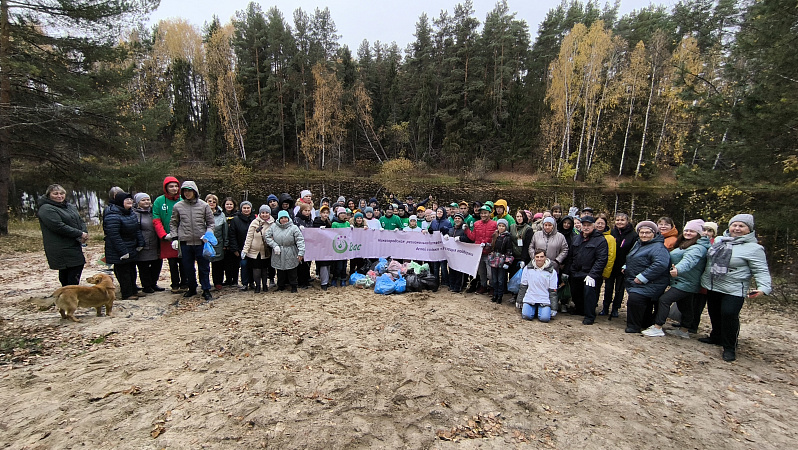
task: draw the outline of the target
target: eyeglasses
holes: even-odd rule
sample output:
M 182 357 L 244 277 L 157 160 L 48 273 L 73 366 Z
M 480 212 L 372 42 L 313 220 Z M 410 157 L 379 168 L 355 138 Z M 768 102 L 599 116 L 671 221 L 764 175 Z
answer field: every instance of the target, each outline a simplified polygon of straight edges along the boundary
M 637 233 L 640 235 L 653 235 L 654 233 L 655 232 L 646 229 L 642 229 Z

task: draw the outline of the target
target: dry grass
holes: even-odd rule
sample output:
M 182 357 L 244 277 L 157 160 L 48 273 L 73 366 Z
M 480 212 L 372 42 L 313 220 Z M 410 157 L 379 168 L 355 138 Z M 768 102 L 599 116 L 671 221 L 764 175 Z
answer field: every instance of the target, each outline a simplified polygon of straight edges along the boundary
M 43 250 L 41 230 L 38 220 L 13 220 L 9 222 L 9 234 L 4 236 L 0 236 L 0 256 L 4 256 L 17 253 L 28 253 Z M 101 226 L 94 226 L 90 225 L 88 230 L 90 237 L 90 241 L 103 241 L 103 232 Z

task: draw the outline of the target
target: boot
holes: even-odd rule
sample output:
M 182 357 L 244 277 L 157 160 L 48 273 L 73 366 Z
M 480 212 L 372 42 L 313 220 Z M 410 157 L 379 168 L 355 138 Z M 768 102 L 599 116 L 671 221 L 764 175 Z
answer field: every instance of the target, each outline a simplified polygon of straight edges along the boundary
M 184 298 L 187 298 L 192 297 L 197 295 L 197 291 L 196 288 L 189 288 L 183 295 Z
M 254 290 L 254 293 L 257 294 L 261 292 L 261 290 L 260 286 L 256 286 Z
M 202 296 L 203 298 L 206 302 L 214 300 L 211 293 L 210 290 L 203 290 L 203 294 Z
M 291 289 L 290 292 L 293 293 L 297 293 L 298 291 L 297 286 L 295 285 L 291 285 Z
M 497 304 L 501 304 L 502 302 L 503 294 L 499 294 L 497 295 L 496 296 L 496 302 Z

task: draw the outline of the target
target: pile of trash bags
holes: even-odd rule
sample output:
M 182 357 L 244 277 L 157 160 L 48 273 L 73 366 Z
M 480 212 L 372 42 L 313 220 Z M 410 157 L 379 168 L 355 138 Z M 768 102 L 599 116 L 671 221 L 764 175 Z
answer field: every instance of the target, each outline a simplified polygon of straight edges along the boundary
M 427 290 L 438 291 L 439 284 L 435 276 L 430 273 L 429 263 L 419 264 L 413 261 L 402 264 L 389 258 L 382 258 L 369 264 L 368 270 L 364 273 L 365 267 L 360 269 L 350 277 L 350 284 L 357 288 L 368 289 L 373 288 L 375 293 L 386 295 L 395 293 L 400 294 L 407 291 L 416 292 Z

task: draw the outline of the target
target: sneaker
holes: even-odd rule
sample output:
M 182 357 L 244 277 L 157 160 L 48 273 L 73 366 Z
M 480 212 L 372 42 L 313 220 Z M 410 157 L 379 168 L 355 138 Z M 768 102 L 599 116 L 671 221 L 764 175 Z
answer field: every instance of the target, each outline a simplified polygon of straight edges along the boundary
M 583 325 L 593 325 L 594 323 L 594 321 L 588 318 L 584 318 L 582 322 Z
M 675 336 L 686 339 L 690 339 L 689 333 L 680 329 L 676 328 L 672 329 L 669 329 L 665 332 L 670 335 Z
M 186 291 L 183 295 L 184 298 L 187 298 L 192 297 L 197 295 L 197 291 L 195 287 L 194 289 L 190 289 Z
M 489 291 L 487 289 L 487 288 L 483 286 L 481 286 L 475 291 L 477 295 L 478 294 L 484 294 Z
M 603 309 L 597 314 L 600 316 L 604 316 L 608 314 L 608 310 L 607 309 Z
M 736 360 L 736 355 L 734 350 L 732 350 L 724 349 L 723 353 L 722 354 L 722 359 L 727 362 L 731 362 Z
M 321 288 L 323 291 L 327 291 L 328 289 L 328 285 L 323 284 L 322 283 Z
M 151 294 L 155 292 L 155 290 L 153 288 L 149 287 L 142 290 L 142 292 L 146 294 Z
M 625 333 L 640 333 L 640 330 L 631 327 L 627 327 L 625 330 Z
M 217 290 L 221 290 L 222 289 L 222 285 L 216 285 L 213 287 Z
M 244 292 L 249 290 L 249 287 L 245 285 L 238 289 L 241 291 Z
M 611 313 L 611 317 L 613 318 L 617 318 L 619 317 L 619 313 L 618 310 L 613 310 Z
M 641 333 L 645 336 L 650 337 L 664 337 L 665 333 L 661 328 L 657 328 L 653 326 L 652 326 L 647 329 L 642 331 Z
M 298 291 L 297 286 L 293 285 L 292 284 L 290 291 L 292 293 L 297 293 Z

